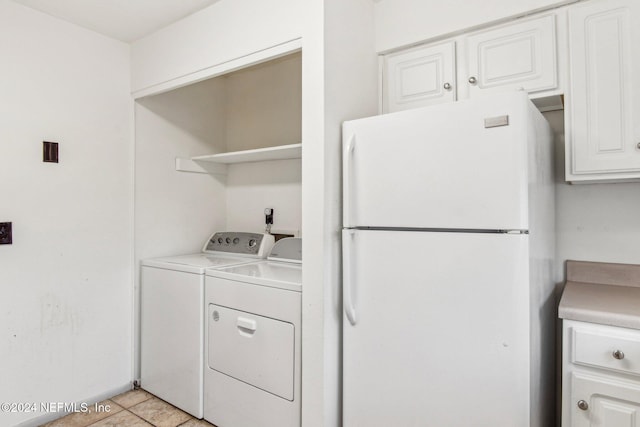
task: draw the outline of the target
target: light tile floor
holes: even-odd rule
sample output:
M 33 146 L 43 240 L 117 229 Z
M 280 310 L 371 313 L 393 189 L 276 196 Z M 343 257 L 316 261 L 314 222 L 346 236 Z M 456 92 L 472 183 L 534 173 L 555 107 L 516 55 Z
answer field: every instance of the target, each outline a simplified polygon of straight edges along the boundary
M 74 413 L 46 424 L 40 427 L 140 427 L 148 426 L 163 427 L 198 427 L 215 426 L 203 420 L 199 420 L 162 400 L 143 390 L 132 390 L 98 403 L 100 410 L 96 411 L 95 406 L 89 405 L 89 411 Z M 104 410 L 108 405 L 110 410 Z

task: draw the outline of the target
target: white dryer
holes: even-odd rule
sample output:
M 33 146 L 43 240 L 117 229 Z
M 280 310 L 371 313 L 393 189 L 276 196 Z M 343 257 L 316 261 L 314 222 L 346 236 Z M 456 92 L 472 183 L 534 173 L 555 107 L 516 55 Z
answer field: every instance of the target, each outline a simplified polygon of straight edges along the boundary
M 274 243 L 273 236 L 266 234 L 234 232 L 214 233 L 207 241 L 202 253 L 180 256 L 151 259 L 142 261 L 141 274 L 141 387 L 197 418 L 203 418 L 203 386 L 205 307 L 204 302 L 204 276 L 206 269 L 243 264 L 265 258 Z
M 220 427 L 300 427 L 301 349 L 301 293 L 302 287 L 301 238 L 286 238 L 278 241 L 274 246 L 268 259 L 251 263 L 206 271 L 205 296 L 207 309 L 205 361 L 205 393 L 204 418 Z

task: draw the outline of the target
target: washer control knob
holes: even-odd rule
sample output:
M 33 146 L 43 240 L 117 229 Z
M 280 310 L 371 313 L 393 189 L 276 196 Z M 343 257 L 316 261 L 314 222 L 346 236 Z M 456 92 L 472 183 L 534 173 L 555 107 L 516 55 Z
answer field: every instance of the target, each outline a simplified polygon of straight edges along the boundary
M 249 247 L 252 248 L 256 246 L 257 242 L 255 239 L 250 239 L 249 242 Z
M 223 239 L 222 238 L 218 238 L 218 243 L 221 244 L 223 243 Z
M 240 240 L 237 236 L 236 238 L 233 239 L 233 243 L 236 244 L 238 244 Z
M 230 244 L 231 242 L 231 238 L 227 237 L 225 241 L 226 241 L 227 244 Z

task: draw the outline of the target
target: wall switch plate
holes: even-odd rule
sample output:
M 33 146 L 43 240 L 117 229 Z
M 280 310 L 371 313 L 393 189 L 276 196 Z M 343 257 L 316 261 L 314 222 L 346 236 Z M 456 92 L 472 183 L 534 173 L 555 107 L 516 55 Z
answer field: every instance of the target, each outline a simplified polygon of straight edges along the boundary
M 12 223 L 10 222 L 0 222 L 0 245 L 7 244 L 12 244 Z
M 49 162 L 58 163 L 59 158 L 58 155 L 58 143 L 52 142 L 43 141 L 43 162 Z

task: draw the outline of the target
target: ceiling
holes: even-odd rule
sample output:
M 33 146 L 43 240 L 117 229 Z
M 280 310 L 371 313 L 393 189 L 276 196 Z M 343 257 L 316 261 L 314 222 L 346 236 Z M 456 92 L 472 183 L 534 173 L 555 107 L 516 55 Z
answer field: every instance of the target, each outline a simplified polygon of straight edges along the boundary
M 129 43 L 152 33 L 157 30 L 211 5 L 219 0 L 12 0 L 15 2 L 113 38 Z

